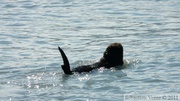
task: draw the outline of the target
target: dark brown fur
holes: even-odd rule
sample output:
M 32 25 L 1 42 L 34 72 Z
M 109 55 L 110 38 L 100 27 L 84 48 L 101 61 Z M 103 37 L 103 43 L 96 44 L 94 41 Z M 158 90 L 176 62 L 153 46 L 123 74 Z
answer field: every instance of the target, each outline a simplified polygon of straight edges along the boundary
M 85 65 L 74 68 L 71 71 L 70 69 L 69 62 L 65 54 L 61 48 L 59 46 L 59 50 L 63 58 L 64 64 L 63 66 L 62 64 L 62 68 L 65 74 L 72 74 L 74 72 L 80 72 L 78 73 L 84 72 L 88 72 L 101 67 L 109 68 L 121 65 L 123 65 L 123 46 L 119 43 L 113 43 L 109 45 L 106 49 L 104 53 L 102 58 L 97 62 L 93 64 L 89 65 Z

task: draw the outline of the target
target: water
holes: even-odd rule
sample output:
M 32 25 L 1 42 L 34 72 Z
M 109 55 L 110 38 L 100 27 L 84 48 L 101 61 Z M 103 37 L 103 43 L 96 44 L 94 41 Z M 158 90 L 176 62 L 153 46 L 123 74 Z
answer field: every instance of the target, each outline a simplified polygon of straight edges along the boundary
M 123 94 L 179 94 L 180 90 L 180 80 L 179 76 L 180 68 L 180 33 L 180 0 L 94 0 L 12 0 L 1 0 L 0 3 L 0 77 L 0 100 L 19 100 L 47 100 L 68 100 L 73 101 L 78 100 L 104 101 L 106 100 L 123 101 Z M 57 46 L 61 46 L 69 58 L 72 67 L 82 64 L 85 64 L 89 61 L 97 61 L 102 55 L 106 47 L 113 42 L 121 42 L 124 47 L 124 55 L 126 63 L 124 70 L 112 70 L 101 69 L 91 73 L 79 74 L 75 74 L 70 76 L 64 75 L 60 66 L 62 62 Z

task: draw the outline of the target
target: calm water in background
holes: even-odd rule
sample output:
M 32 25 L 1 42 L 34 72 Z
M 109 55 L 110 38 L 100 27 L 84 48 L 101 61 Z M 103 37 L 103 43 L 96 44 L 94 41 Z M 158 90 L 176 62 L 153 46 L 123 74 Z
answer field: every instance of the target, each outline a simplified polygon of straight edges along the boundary
M 115 100 L 113 101 L 123 100 L 123 94 L 168 94 L 173 93 L 178 94 L 180 91 L 180 80 L 179 76 L 180 68 L 180 0 L 1 0 L 0 3 L 0 100 L 72 100 L 90 100 L 94 101 Z M 82 64 L 92 63 L 91 61 L 97 61 L 101 56 L 106 47 L 113 42 L 121 42 L 124 47 L 124 55 L 126 63 L 125 65 L 126 69 L 120 70 L 110 69 L 112 70 L 101 69 L 92 73 L 71 75 L 71 76 L 64 75 L 60 67 L 62 60 L 58 50 L 57 51 L 57 46 L 61 46 L 69 58 L 72 68 Z

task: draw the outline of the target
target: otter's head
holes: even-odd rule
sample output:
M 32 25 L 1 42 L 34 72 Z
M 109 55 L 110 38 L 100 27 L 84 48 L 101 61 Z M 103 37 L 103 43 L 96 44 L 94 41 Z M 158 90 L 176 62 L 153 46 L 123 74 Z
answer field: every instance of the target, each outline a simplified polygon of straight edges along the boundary
M 104 58 L 109 68 L 110 67 L 111 67 L 119 65 L 123 65 L 123 46 L 119 43 L 113 43 L 109 45 L 106 49 L 103 55 Z

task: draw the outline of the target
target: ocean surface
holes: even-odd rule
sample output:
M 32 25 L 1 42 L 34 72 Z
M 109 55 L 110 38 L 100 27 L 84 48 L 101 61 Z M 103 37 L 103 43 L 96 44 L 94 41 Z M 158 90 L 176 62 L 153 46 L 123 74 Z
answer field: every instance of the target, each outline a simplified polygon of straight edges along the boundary
M 128 94 L 132 95 L 165 94 L 180 94 L 180 0 L 0 0 L 0 100 L 7 101 L 93 101 L 124 101 L 124 95 Z M 62 59 L 57 47 L 59 46 L 64 50 L 68 57 L 72 68 L 81 65 L 89 64 L 99 60 L 101 58 L 106 47 L 113 42 L 120 42 L 124 48 L 124 53 L 125 69 L 103 69 L 95 70 L 89 73 L 66 75 L 62 71 L 61 66 L 63 63 Z

